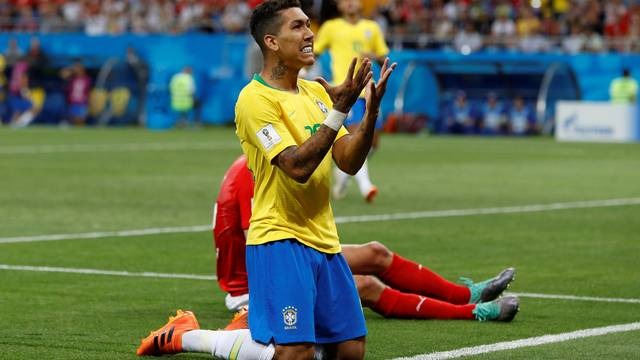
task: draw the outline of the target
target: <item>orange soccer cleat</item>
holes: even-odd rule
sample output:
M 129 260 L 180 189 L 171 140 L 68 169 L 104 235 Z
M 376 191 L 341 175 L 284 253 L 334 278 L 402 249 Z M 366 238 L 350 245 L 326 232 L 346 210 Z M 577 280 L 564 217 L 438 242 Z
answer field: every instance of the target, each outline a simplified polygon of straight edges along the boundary
M 373 185 L 365 197 L 365 201 L 368 203 L 372 203 L 375 197 L 377 196 L 378 192 L 378 188 L 374 185 Z
M 157 330 L 150 333 L 150 335 L 143 339 L 136 353 L 139 356 L 148 355 L 152 355 L 156 356 L 166 354 L 173 354 L 182 352 L 182 335 L 187 331 L 199 329 L 200 327 L 194 313 L 190 311 L 177 310 L 176 315 L 169 318 L 168 322 L 164 326 Z
M 242 306 L 239 311 L 235 313 L 233 318 L 229 324 L 223 330 L 232 330 L 247 329 L 249 328 L 248 323 L 248 306 Z

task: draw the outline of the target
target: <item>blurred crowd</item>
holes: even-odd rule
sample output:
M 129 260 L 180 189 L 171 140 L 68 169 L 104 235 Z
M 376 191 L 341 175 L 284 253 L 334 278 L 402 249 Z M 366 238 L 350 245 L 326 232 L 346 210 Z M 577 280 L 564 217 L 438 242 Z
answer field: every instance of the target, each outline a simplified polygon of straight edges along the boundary
M 367 0 L 363 0 L 364 15 L 377 21 L 386 32 L 388 41 L 396 48 L 446 48 L 466 53 L 486 49 L 517 50 L 525 52 L 563 51 L 569 53 L 614 51 L 627 52 L 640 50 L 640 0 Z M 66 32 L 83 32 L 94 35 L 133 33 L 137 34 L 203 32 L 246 33 L 251 10 L 263 0 L 0 0 L 0 30 L 35 33 Z M 302 0 L 303 6 L 317 24 L 337 14 L 334 0 Z

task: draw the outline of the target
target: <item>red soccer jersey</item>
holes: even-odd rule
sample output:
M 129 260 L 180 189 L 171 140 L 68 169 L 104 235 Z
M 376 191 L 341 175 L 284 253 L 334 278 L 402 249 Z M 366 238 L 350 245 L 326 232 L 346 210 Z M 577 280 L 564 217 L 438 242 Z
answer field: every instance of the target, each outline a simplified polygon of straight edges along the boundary
M 213 233 L 217 259 L 217 277 L 220 288 L 234 297 L 248 293 L 248 284 L 245 261 L 245 250 L 246 242 L 244 231 L 248 229 L 251 215 L 251 208 L 253 196 L 254 182 L 253 177 L 247 166 L 247 158 L 243 155 L 236 160 L 227 171 L 223 179 L 214 212 L 214 226 Z

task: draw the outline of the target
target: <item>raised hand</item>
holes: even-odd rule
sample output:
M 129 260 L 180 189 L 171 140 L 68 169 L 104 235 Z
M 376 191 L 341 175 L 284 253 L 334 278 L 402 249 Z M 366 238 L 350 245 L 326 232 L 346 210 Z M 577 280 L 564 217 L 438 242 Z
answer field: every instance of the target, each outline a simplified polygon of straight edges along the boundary
M 342 84 L 335 86 L 331 86 L 326 80 L 321 77 L 314 79 L 324 87 L 334 104 L 333 108 L 338 111 L 345 113 L 348 113 L 362 91 L 372 78 L 373 74 L 371 70 L 371 61 L 367 58 L 363 59 L 360 67 L 354 77 L 355 67 L 357 62 L 357 58 L 353 58 L 346 78 Z
M 398 64 L 394 62 L 389 66 L 389 58 L 385 58 L 384 62 L 381 68 L 380 74 L 380 78 L 377 84 L 374 80 L 370 80 L 368 85 L 365 90 L 366 110 L 370 113 L 377 113 L 382 99 L 386 90 L 387 81 L 389 77 Z

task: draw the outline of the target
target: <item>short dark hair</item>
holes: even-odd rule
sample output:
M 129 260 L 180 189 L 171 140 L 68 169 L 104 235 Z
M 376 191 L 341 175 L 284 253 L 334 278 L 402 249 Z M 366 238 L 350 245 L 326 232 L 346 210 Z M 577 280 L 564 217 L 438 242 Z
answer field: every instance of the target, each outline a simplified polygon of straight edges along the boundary
M 279 12 L 291 8 L 301 8 L 300 0 L 267 0 L 255 8 L 252 13 L 250 21 L 250 30 L 254 39 L 260 48 L 264 50 L 264 36 L 267 34 L 277 34 L 278 31 L 282 23 Z

